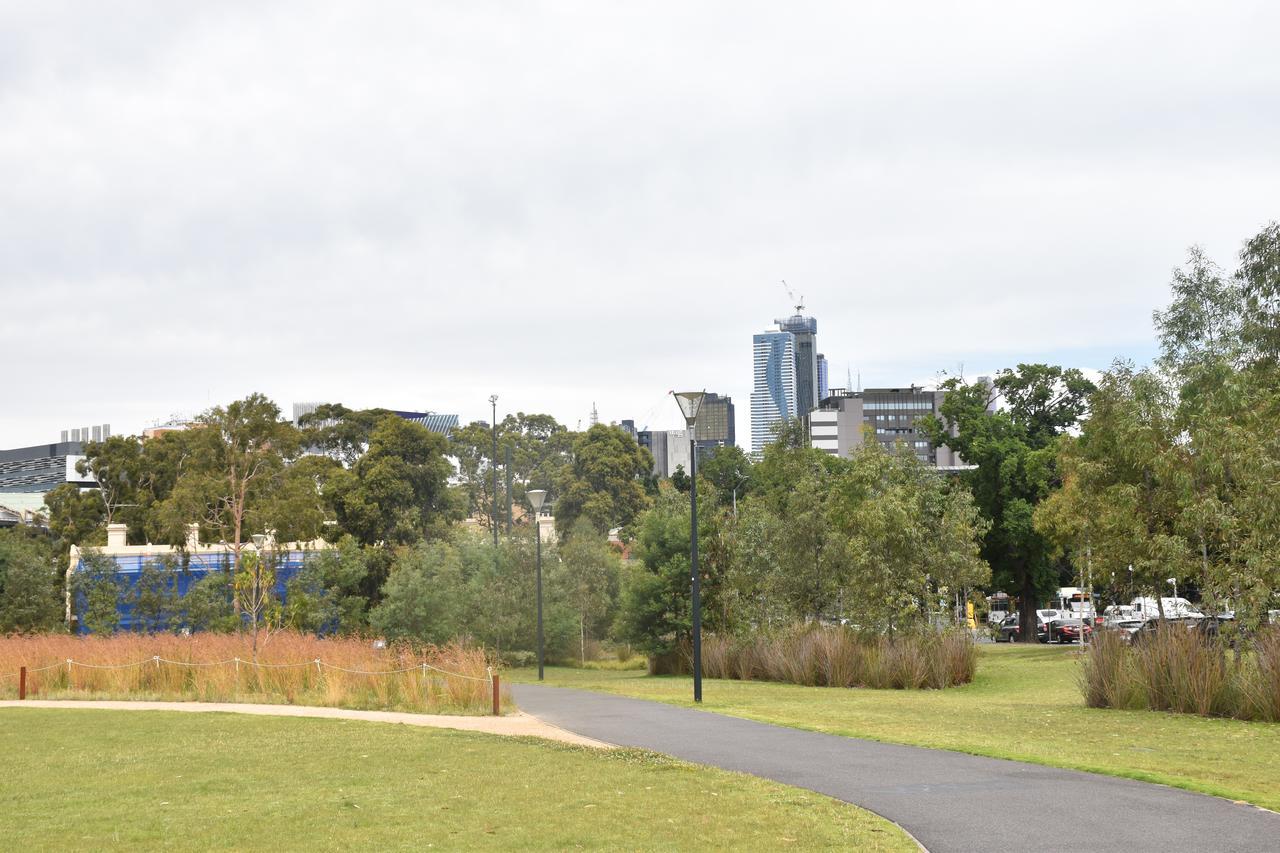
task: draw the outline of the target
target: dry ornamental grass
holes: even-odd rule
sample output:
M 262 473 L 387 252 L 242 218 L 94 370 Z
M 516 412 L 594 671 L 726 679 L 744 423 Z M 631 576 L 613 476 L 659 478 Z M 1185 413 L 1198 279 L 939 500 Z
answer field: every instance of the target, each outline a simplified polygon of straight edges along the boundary
M 27 666 L 27 695 L 45 698 L 88 699 L 172 699 L 227 702 L 265 702 L 441 713 L 484 714 L 492 711 L 492 688 L 488 673 L 491 662 L 483 649 L 462 643 L 416 647 L 402 642 L 376 648 L 371 640 L 358 638 L 323 638 L 295 632 L 278 632 L 254 656 L 248 635 L 196 634 L 192 636 L 123 634 L 109 637 L 50 635 L 0 637 L 0 698 L 17 698 L 19 666 Z M 503 704 L 510 701 L 504 690 Z
M 773 681 L 812 686 L 885 688 L 894 689 L 937 689 L 968 683 L 973 679 L 977 658 L 974 642 L 961 631 L 900 634 L 892 638 L 881 635 L 865 635 L 844 627 L 801 627 L 788 632 L 740 639 L 713 635 L 703 639 L 703 670 L 708 678 Z

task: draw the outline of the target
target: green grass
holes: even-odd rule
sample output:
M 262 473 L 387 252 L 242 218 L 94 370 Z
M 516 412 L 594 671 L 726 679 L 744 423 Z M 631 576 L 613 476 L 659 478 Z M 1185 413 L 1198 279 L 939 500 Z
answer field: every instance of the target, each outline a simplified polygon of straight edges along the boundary
M 250 717 L 238 715 L 48 709 L 0 709 L 0 745 L 7 769 L 0 784 L 0 835 L 7 850 L 119 849 L 160 848 L 180 850 L 499 849 L 688 849 L 835 848 L 898 851 L 917 849 L 903 831 L 868 812 L 813 793 L 740 774 L 709 769 L 634 750 L 600 751 L 539 741 L 352 721 Z
M 981 646 L 978 673 L 972 684 L 939 691 L 907 691 L 802 687 L 777 683 L 704 680 L 704 709 L 808 730 L 1000 757 L 1159 782 L 1280 810 L 1280 726 L 1148 711 L 1123 711 L 1085 708 L 1077 682 L 1079 663 L 1074 651 L 1063 647 Z M 692 705 L 689 677 L 650 677 L 642 673 L 549 669 L 546 683 L 656 700 L 679 705 Z M 514 681 L 533 680 L 537 672 L 523 669 L 509 674 Z

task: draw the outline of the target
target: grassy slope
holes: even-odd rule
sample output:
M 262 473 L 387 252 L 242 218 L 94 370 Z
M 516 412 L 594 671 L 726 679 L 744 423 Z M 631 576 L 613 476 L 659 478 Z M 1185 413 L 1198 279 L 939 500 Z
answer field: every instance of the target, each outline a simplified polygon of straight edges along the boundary
M 0 782 L 0 839 L 12 850 L 167 848 L 172 849 L 243 849 L 610 848 L 771 848 L 792 846 L 904 851 L 916 849 L 903 832 L 872 814 L 815 794 L 743 775 L 708 769 L 637 751 L 602 752 L 538 741 L 349 721 L 244 717 L 235 715 L 73 710 L 0 709 L 0 749 L 10 770 Z
M 983 646 L 976 681 L 964 687 L 938 691 L 845 690 L 719 680 L 705 682 L 703 709 L 822 732 L 1007 758 L 1155 781 L 1280 809 L 1280 726 L 1152 712 L 1086 709 L 1076 683 L 1079 664 L 1073 651 L 1059 647 Z M 548 683 L 691 705 L 691 684 L 689 678 L 652 678 L 636 672 L 598 672 L 557 668 L 548 671 Z M 534 671 L 524 670 L 510 674 L 517 680 L 532 680 Z

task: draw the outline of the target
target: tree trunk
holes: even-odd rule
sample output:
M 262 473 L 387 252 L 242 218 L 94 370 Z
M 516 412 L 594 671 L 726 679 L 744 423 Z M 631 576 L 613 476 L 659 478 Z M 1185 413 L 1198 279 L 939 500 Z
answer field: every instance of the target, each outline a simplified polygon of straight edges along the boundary
M 1037 634 L 1036 603 L 1031 572 L 1029 567 L 1023 565 L 1021 573 L 1021 584 L 1019 614 L 1020 642 L 1029 643 L 1037 642 Z

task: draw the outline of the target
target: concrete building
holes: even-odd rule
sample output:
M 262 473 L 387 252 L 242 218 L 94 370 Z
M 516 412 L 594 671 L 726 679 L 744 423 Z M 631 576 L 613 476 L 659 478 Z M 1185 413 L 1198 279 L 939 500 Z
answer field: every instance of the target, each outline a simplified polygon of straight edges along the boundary
M 686 473 L 690 473 L 690 442 L 688 430 L 640 430 L 637 435 L 639 445 L 649 449 L 654 461 L 652 475 L 659 478 L 668 478 L 681 466 Z
M 790 331 L 760 332 L 753 336 L 753 357 L 754 379 L 751 400 L 751 453 L 758 456 L 772 439 L 774 430 L 779 423 L 795 418 L 798 414 L 796 390 L 797 375 L 796 366 L 796 336 Z
M 936 447 L 929 442 L 919 424 L 923 419 L 937 416 L 945 393 L 912 386 L 907 388 L 883 388 L 858 391 L 835 389 L 809 417 L 809 434 L 812 447 L 845 458 L 871 437 L 891 452 L 907 451 L 916 456 L 922 462 L 943 470 L 963 470 L 969 468 L 955 451 L 944 445 Z

